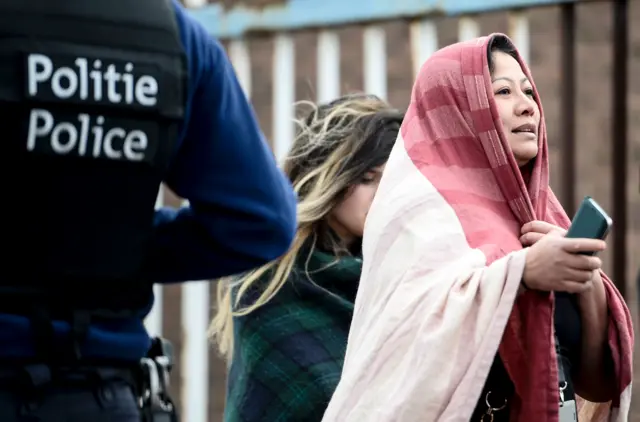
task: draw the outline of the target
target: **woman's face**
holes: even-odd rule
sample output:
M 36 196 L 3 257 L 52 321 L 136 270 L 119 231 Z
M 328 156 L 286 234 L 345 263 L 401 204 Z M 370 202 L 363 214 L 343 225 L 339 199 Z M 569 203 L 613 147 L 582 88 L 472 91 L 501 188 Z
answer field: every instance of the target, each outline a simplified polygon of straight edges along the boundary
M 519 166 L 522 167 L 535 158 L 538 152 L 538 134 L 540 119 L 539 108 L 534 98 L 532 86 L 516 59 L 503 52 L 497 51 L 493 53 L 494 69 L 492 76 L 492 86 L 503 129 L 512 152 Z
M 364 229 L 365 220 L 377 190 L 384 167 L 384 164 L 366 173 L 361 181 L 350 188 L 342 200 L 332 211 L 328 220 L 329 225 L 344 242 L 348 245 L 352 244 L 356 239 L 362 238 Z

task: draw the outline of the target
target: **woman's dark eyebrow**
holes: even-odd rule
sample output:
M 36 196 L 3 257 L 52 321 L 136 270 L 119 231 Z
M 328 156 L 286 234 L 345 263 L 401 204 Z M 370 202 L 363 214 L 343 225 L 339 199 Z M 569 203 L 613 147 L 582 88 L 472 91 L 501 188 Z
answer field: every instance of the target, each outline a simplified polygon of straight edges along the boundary
M 505 80 L 511 83 L 515 83 L 516 82 L 512 79 L 508 77 L 499 77 L 495 78 L 492 78 L 492 83 L 499 80 Z M 528 82 L 528 78 L 526 77 L 525 77 L 520 80 L 520 83 L 527 82 Z

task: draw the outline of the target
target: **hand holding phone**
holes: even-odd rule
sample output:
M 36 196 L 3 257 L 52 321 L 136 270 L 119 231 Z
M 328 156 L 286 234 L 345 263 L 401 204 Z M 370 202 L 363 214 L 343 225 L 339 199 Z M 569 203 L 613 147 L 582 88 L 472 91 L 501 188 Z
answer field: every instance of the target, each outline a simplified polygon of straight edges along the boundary
M 529 227 L 522 229 L 525 233 L 521 239 L 525 247 L 531 247 L 527 254 L 523 276 L 523 282 L 526 287 L 534 290 L 576 293 L 584 292 L 590 288 L 594 270 L 601 269 L 602 261 L 594 255 L 607 247 L 604 241 L 612 225 L 612 220 L 592 198 L 586 197 L 580 207 L 569 229 L 564 235 L 558 231 L 548 231 L 550 225 L 543 222 L 542 227 L 547 229 L 547 233 L 541 236 L 531 231 L 533 223 L 539 226 L 541 222 L 528 223 Z M 570 239 L 581 239 L 576 241 Z

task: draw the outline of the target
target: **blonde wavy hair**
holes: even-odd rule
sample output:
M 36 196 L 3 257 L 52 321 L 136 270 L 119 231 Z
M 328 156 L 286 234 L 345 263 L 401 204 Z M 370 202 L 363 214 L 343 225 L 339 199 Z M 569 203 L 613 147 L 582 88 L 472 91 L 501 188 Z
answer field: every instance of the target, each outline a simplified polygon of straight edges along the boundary
M 298 227 L 291 249 L 280 258 L 243 275 L 219 280 L 217 284 L 217 308 L 208 333 L 215 341 L 222 356 L 230 360 L 233 353 L 234 335 L 232 318 L 247 315 L 271 300 L 287 280 L 303 246 L 311 244 L 311 251 L 319 241 L 325 249 L 337 256 L 348 254 L 348 248 L 337 239 L 327 227 L 326 218 L 353 185 L 360 183 L 368 172 L 386 162 L 397 136 L 404 115 L 379 98 L 369 95 L 348 95 L 321 106 L 306 102 L 302 102 L 312 108 L 306 119 L 297 120 L 297 134 L 292 147 L 284 162 L 284 170 L 291 181 L 298 196 L 297 216 Z M 246 298 L 249 291 L 253 297 L 257 290 L 257 299 L 250 301 Z

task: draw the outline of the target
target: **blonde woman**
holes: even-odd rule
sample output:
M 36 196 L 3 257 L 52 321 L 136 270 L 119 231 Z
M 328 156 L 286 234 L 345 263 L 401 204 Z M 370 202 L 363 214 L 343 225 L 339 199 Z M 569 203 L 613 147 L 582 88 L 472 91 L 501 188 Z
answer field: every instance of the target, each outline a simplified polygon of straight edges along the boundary
M 404 115 L 374 96 L 357 95 L 340 98 L 329 104 L 317 107 L 300 124 L 299 133 L 285 163 L 285 170 L 298 195 L 298 229 L 292 248 L 281 258 L 237 279 L 221 281 L 218 292 L 218 310 L 210 327 L 220 351 L 229 362 L 227 401 L 224 418 L 226 422 L 320 421 L 339 379 L 361 268 L 361 241 L 365 219 L 377 188 L 381 173 L 398 133 Z

